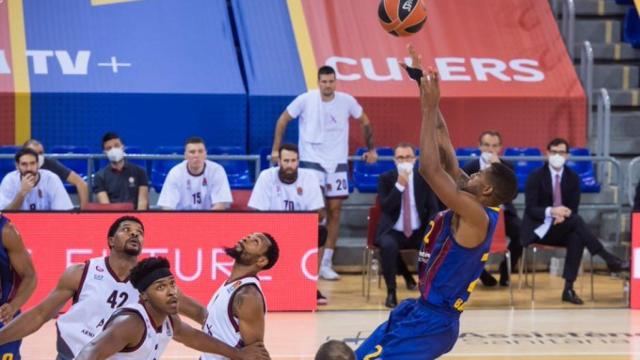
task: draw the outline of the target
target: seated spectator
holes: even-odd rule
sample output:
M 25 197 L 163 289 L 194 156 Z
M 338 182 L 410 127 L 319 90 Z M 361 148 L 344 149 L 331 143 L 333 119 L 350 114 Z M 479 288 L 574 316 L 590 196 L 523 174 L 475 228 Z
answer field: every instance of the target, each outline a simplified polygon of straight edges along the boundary
M 331 340 L 324 343 L 318 350 L 315 356 L 315 360 L 355 360 L 355 354 L 353 350 L 347 345 L 344 342 L 336 340 Z
M 185 160 L 172 168 L 165 179 L 158 201 L 158 206 L 165 210 L 224 210 L 232 203 L 232 197 L 226 173 L 222 166 L 212 161 L 206 159 L 207 153 L 204 140 L 198 137 L 188 138 L 185 145 Z
M 324 218 L 324 199 L 319 181 L 313 172 L 307 169 L 299 169 L 299 155 L 298 146 L 291 144 L 282 144 L 278 152 L 278 167 L 266 169 L 261 172 L 252 191 L 248 206 L 253 209 L 261 211 L 317 211 L 322 222 Z M 323 247 L 327 236 L 326 228 L 322 224 L 319 228 L 319 247 Z M 327 299 L 317 290 L 317 300 L 319 305 L 326 305 Z
M 46 157 L 42 143 L 35 139 L 30 139 L 22 145 L 33 150 L 38 154 L 38 162 L 39 168 L 51 171 L 59 177 L 63 182 L 65 181 L 75 186 L 77 191 L 78 197 L 80 204 L 80 209 L 84 209 L 88 201 L 88 187 L 86 183 L 78 174 L 61 163 L 58 160 Z
M 109 161 L 109 165 L 98 171 L 95 176 L 94 183 L 94 192 L 97 196 L 98 202 L 102 204 L 132 202 L 136 210 L 148 210 L 148 201 L 149 183 L 146 170 L 135 164 L 128 162 L 125 158 L 126 154 L 124 145 L 117 133 L 109 132 L 102 137 L 102 148 Z
M 484 131 L 479 138 L 479 148 L 482 152 L 480 157 L 465 164 L 463 170 L 470 176 L 488 167 L 493 163 L 500 162 L 508 166 L 513 170 L 513 165 L 509 162 L 499 157 L 502 149 L 502 138 L 500 133 L 496 131 Z M 506 235 L 509 237 L 510 241 L 508 248 L 511 254 L 511 259 L 510 264 L 512 270 L 517 268 L 516 264 L 522 253 L 522 246 L 520 242 L 521 221 L 512 202 L 503 205 Z M 509 286 L 509 277 L 506 259 L 500 263 L 500 286 Z M 497 283 L 496 279 L 488 272 L 484 270 L 480 277 L 484 286 L 495 286 Z
M 578 208 L 580 201 L 580 179 L 577 173 L 570 169 L 565 164 L 569 156 L 569 144 L 565 139 L 558 138 L 551 141 L 547 147 L 547 155 L 548 161 L 540 168 L 531 173 L 527 180 L 525 191 L 525 212 L 523 217 L 521 238 L 524 246 L 534 243 L 566 247 L 566 256 L 563 274 L 565 285 L 562 295 L 562 301 L 580 305 L 584 302 L 578 297 L 573 288 L 573 284 L 577 277 L 585 246 L 592 255 L 598 255 L 605 261 L 610 271 L 615 272 L 628 268 L 629 264 L 606 251 L 601 243 L 588 228 L 586 224 L 578 213 Z
M 414 171 L 416 160 L 415 151 L 412 145 L 405 143 L 399 143 L 394 150 L 394 159 L 397 169 L 386 172 L 380 176 L 378 184 L 378 197 L 381 208 L 381 213 L 377 229 L 376 242 L 380 250 L 382 270 L 387 288 L 387 297 L 384 305 L 392 309 L 397 305 L 396 286 L 396 273 L 398 270 L 404 278 L 408 289 L 413 290 L 417 289 L 416 283 L 400 255 L 399 250 L 404 249 L 419 249 L 424 234 L 430 218 L 437 213 L 439 209 L 437 197 L 422 177 Z
M 42 210 L 71 210 L 73 207 L 69 196 L 64 188 L 62 181 L 53 172 L 39 168 L 38 161 L 38 154 L 30 148 L 22 148 L 15 154 L 16 170 L 9 173 L 5 176 L 0 184 L 0 209 L 5 210 L 25 210 L 29 211 Z

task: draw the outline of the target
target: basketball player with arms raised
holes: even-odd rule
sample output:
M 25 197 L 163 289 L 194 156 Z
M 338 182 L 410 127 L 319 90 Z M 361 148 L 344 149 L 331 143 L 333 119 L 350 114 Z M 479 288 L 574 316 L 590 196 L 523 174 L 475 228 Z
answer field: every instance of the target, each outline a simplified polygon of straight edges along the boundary
M 110 251 L 109 256 L 92 258 L 84 263 L 71 266 L 65 270 L 56 287 L 42 302 L 32 309 L 16 318 L 0 330 L 0 345 L 21 339 L 38 330 L 44 323 L 57 316 L 68 300 L 73 299 L 72 307 L 57 319 L 57 360 L 72 360 L 82 348 L 100 331 L 113 311 L 129 303 L 138 303 L 139 293 L 129 282 L 129 271 L 136 265 L 138 257 L 142 250 L 144 241 L 144 226 L 138 218 L 131 216 L 124 216 L 115 220 L 108 230 L 108 244 Z M 188 305 L 194 301 L 181 295 L 184 304 L 180 310 L 183 314 L 193 318 L 194 314 Z
M 170 270 L 170 265 L 167 259 L 160 257 L 152 257 L 140 261 L 131 271 L 131 283 L 140 293 L 140 302 L 130 304 L 116 310 L 106 322 L 104 330 L 82 349 L 76 360 L 102 360 L 108 358 L 112 360 L 153 360 L 160 359 L 168 343 L 172 338 L 194 349 L 222 354 L 231 359 L 264 360 L 269 358 L 268 354 L 261 345 L 238 350 L 184 323 L 178 315 L 179 294 L 174 277 Z
M 461 175 L 444 120 L 439 112 L 440 89 L 438 73 L 430 69 L 424 76 L 420 68 L 420 58 L 410 46 L 413 68 L 406 68 L 411 76 L 420 80 L 422 119 L 420 138 L 420 173 L 439 198 L 449 208 L 439 214 L 431 221 L 424 238 L 418 261 L 419 285 L 421 296 L 417 299 L 406 300 L 391 312 L 388 321 L 379 326 L 372 334 L 356 351 L 357 359 L 434 359 L 450 351 L 457 340 L 459 329 L 459 318 L 470 295 L 477 283 L 488 256 L 499 213 L 498 206 L 513 199 L 518 191 L 515 174 L 505 165 L 496 163 L 474 175 L 460 186 L 458 180 Z

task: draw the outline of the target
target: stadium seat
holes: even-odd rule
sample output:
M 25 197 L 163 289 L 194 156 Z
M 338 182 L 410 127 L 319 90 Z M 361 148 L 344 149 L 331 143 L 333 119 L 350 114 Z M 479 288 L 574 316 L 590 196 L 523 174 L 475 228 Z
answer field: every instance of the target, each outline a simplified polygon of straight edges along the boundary
M 530 173 L 534 170 L 542 166 L 545 162 L 541 161 L 521 160 L 519 161 L 509 160 L 513 163 L 518 181 L 518 192 L 524 192 L 526 181 Z M 504 156 L 542 156 L 540 149 L 531 147 L 511 147 L 505 149 Z
M 630 44 L 635 48 L 640 48 L 640 19 L 637 12 L 635 8 L 631 7 L 627 12 L 624 19 L 623 26 L 623 41 Z
M 125 146 L 125 154 L 143 154 L 142 148 L 137 146 Z M 137 165 L 142 167 L 148 174 L 150 170 L 148 166 L 147 160 L 136 160 L 130 160 L 130 162 Z M 108 165 L 108 161 L 105 157 L 104 159 L 98 159 L 95 163 L 95 167 L 96 171 Z
M 580 181 L 581 191 L 587 193 L 598 193 L 601 189 L 601 185 L 597 181 L 595 174 L 594 165 L 592 161 L 574 161 L 570 158 L 566 165 L 580 175 Z M 573 148 L 569 150 L 571 156 L 590 156 L 589 150 L 585 148 Z
M 384 161 L 380 160 L 373 164 L 369 164 L 364 161 L 355 161 L 353 169 L 353 183 L 358 190 L 363 193 L 376 193 L 379 176 L 385 172 L 395 168 L 395 165 L 393 161 Z M 378 156 L 393 156 L 393 149 L 389 147 L 382 147 L 377 149 Z M 368 150 L 365 148 L 358 148 L 356 154 L 357 156 L 361 156 Z
M 223 166 L 227 174 L 229 184 L 232 189 L 251 189 L 253 185 L 249 169 L 249 161 L 227 160 L 215 161 Z M 211 147 L 207 150 L 209 155 L 246 155 L 246 152 L 242 148 L 234 146 L 219 146 L 215 147 Z
M 160 193 L 166 177 L 168 173 L 175 165 L 179 164 L 183 160 L 153 160 L 151 167 L 151 187 L 153 187 L 157 193 Z M 184 146 L 160 146 L 155 151 L 156 154 L 169 155 L 184 155 Z
M 61 163 L 78 174 L 81 177 L 86 180 L 88 173 L 88 159 L 58 159 Z M 88 147 L 84 146 L 63 145 L 61 146 L 54 146 L 47 152 L 54 154 L 87 154 L 92 153 Z M 75 186 L 65 181 L 63 181 L 66 191 L 72 194 L 78 192 Z
M 12 171 L 16 170 L 16 167 L 13 155 L 10 159 L 0 159 L 0 181 L 7 174 Z M 9 154 L 14 155 L 22 147 L 16 146 L 0 146 L 0 154 Z
M 456 155 L 457 157 L 466 156 L 480 156 L 481 152 L 477 147 L 464 147 L 462 148 L 457 148 L 456 151 Z M 463 168 L 466 163 L 471 160 L 458 160 L 459 166 L 461 168 Z
M 616 3 L 620 5 L 633 5 L 634 1 L 635 0 L 615 0 Z
M 260 168 L 261 171 L 266 169 L 270 167 L 270 160 L 269 162 L 268 157 L 269 155 L 270 157 L 272 148 L 270 147 L 262 147 L 259 152 L 260 160 L 261 161 Z

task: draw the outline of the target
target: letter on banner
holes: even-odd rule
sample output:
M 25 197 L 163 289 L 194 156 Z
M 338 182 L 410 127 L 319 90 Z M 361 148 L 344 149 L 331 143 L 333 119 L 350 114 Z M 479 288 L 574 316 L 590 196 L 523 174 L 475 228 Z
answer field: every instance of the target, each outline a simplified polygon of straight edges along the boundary
M 375 81 L 391 81 L 389 80 L 402 81 L 402 76 L 400 66 L 397 59 L 389 57 L 386 60 L 389 73 L 388 75 L 378 75 L 375 71 L 373 64 L 372 58 L 362 58 L 361 61 L 365 76 L 369 79 Z
M 62 70 L 62 73 L 66 75 L 84 75 L 88 74 L 88 66 L 90 55 L 90 51 L 83 50 L 79 51 L 76 55 L 75 63 L 71 59 L 70 55 L 67 51 L 59 50 L 55 51 L 55 55 Z
M 539 82 L 544 80 L 545 76 L 543 72 L 534 68 L 539 68 L 539 64 L 537 61 L 529 59 L 515 59 L 509 62 L 509 67 L 513 70 L 520 73 L 513 76 L 514 80 L 522 82 Z M 524 76 L 522 73 L 523 73 L 529 76 Z M 525 65 L 529 66 L 531 67 L 525 67 Z
M 446 57 L 444 58 L 435 58 L 436 66 L 440 74 L 440 78 L 444 81 L 472 81 L 471 77 L 468 75 L 462 75 L 466 72 L 466 68 L 463 66 L 456 66 L 456 64 L 464 65 L 466 59 L 462 58 L 450 57 Z M 463 73 L 461 74 L 453 74 L 455 73 Z
M 336 72 L 336 79 L 340 80 L 351 81 L 359 80 L 361 77 L 361 75 L 356 73 L 348 74 L 344 74 L 339 71 L 338 63 L 341 63 L 349 65 L 357 65 L 357 61 L 351 58 L 344 57 L 332 56 L 326 60 L 325 64 L 332 67 Z

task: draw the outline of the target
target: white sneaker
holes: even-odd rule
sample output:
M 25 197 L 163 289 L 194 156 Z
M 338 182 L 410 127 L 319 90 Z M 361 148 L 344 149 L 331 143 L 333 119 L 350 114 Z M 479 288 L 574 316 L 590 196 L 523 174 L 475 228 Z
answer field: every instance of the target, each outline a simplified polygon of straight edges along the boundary
M 322 279 L 334 281 L 340 279 L 340 277 L 331 267 L 327 266 L 322 266 L 319 271 L 319 275 Z

